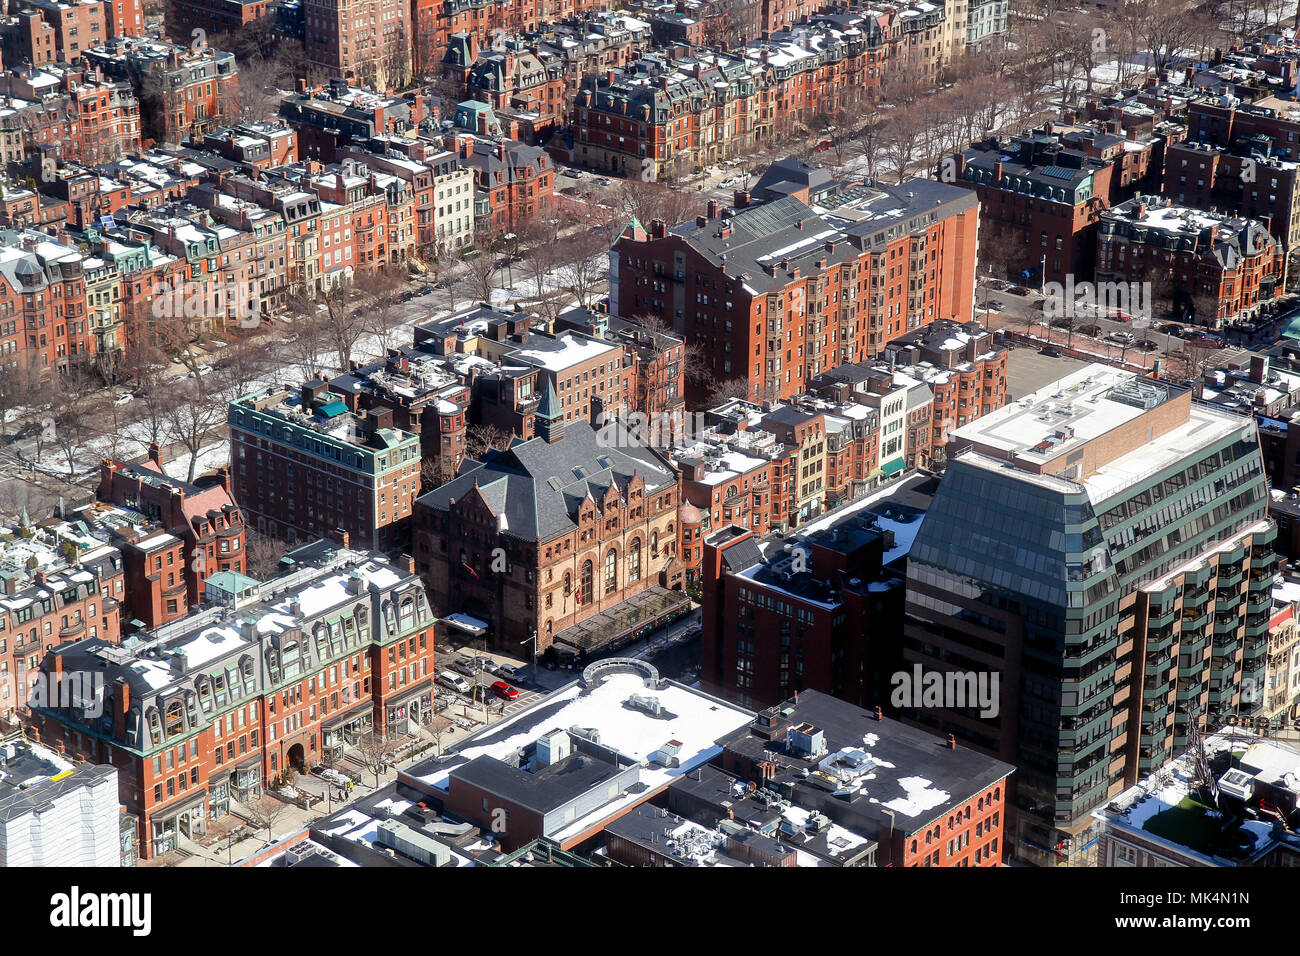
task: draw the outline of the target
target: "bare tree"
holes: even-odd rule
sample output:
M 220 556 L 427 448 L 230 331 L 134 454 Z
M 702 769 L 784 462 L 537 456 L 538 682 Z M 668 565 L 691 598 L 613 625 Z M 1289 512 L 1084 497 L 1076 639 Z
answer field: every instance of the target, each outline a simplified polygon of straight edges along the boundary
M 359 275 L 353 283 L 341 283 L 331 288 L 314 303 L 302 296 L 294 296 L 290 308 L 300 321 L 298 340 L 307 335 L 307 341 L 300 344 L 307 346 L 319 343 L 333 353 L 337 370 L 346 372 L 357 342 L 366 331 L 371 313 L 382 298 L 391 293 L 393 280 L 381 273 Z
M 250 528 L 245 529 L 245 554 L 247 574 L 260 581 L 265 581 L 275 576 L 279 571 L 279 562 L 285 550 L 284 544 L 269 536 Z
M 180 444 L 189 454 L 190 458 L 186 481 L 193 482 L 199 453 L 209 439 L 209 432 L 225 421 L 227 405 L 209 391 L 202 379 L 186 382 L 173 391 L 170 401 L 163 413 L 165 435 L 169 442 Z
M 3 368 L 0 372 L 0 436 L 6 434 L 8 415 L 29 408 L 40 393 L 44 377 L 40 368 L 27 361 L 26 354 L 20 352 L 17 363 Z
M 69 480 L 76 479 L 78 458 L 87 442 L 99 433 L 92 415 L 94 398 L 99 394 L 101 381 L 91 362 L 70 362 L 67 367 L 54 374 L 50 380 L 53 405 L 50 417 L 43 427 L 43 436 L 51 439 L 64 458 L 68 468 Z
M 511 432 L 492 424 L 478 424 L 468 427 L 466 434 L 466 457 L 476 460 L 482 460 L 490 451 L 507 449 L 515 437 Z
M 273 842 L 273 826 L 285 813 L 291 805 L 269 794 L 262 794 L 255 800 L 245 806 L 255 825 L 265 828 L 267 833 L 266 839 L 268 844 Z
M 558 272 L 563 287 L 584 307 L 590 307 L 594 302 L 600 284 L 607 277 L 608 265 L 606 257 L 609 246 L 609 237 L 606 230 L 597 227 L 596 231 L 586 231 L 569 238 L 561 249 L 562 258 Z
M 383 357 L 394 344 L 394 333 L 407 319 L 406 313 L 400 308 L 401 294 L 404 284 L 400 278 L 391 273 L 381 272 L 368 279 L 366 288 L 370 303 L 366 316 L 366 331 L 375 336 L 378 341 L 379 357 Z
M 1215 366 L 1220 359 L 1219 350 L 1213 346 L 1198 342 L 1185 342 L 1178 352 L 1169 354 L 1168 358 L 1172 376 L 1190 380 L 1198 379 Z
M 282 96 L 280 90 L 293 84 L 292 70 L 288 63 L 277 57 L 256 55 L 239 61 L 238 86 L 231 87 L 221 106 L 222 115 L 228 123 L 253 123 L 275 118 L 279 112 Z
M 379 786 L 381 774 L 389 768 L 400 744 L 393 737 L 372 731 L 360 738 L 356 746 L 356 755 L 363 768 L 375 776 L 375 787 Z
M 497 270 L 495 256 L 493 252 L 499 237 L 487 237 L 478 242 L 478 253 L 466 260 L 464 270 L 471 293 L 476 301 L 490 304 L 496 287 L 496 276 Z
M 735 377 L 724 381 L 718 382 L 709 394 L 706 400 L 707 407 L 713 407 L 735 398 L 749 399 L 749 381 L 743 377 Z
M 421 463 L 421 494 L 426 493 L 439 487 L 455 477 L 455 471 L 450 469 L 445 466 L 441 457 L 425 457 Z
M 214 382 L 214 390 L 223 391 L 232 399 L 249 391 L 254 384 L 268 375 L 275 366 L 266 344 L 250 338 L 236 338 L 223 350 L 213 365 L 210 375 Z

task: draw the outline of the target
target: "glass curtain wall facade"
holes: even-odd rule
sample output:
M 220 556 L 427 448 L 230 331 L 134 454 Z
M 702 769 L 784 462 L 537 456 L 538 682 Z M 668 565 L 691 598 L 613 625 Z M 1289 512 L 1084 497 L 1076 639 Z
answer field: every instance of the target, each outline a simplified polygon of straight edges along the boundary
M 1271 545 L 1276 531 L 1266 516 L 1268 491 L 1254 423 L 1243 418 L 1242 428 L 1100 499 L 1084 482 L 1026 472 L 972 451 L 959 455 L 950 465 L 909 556 L 904 662 L 938 670 L 999 671 L 1001 697 L 998 717 L 983 719 L 972 709 L 926 708 L 905 716 L 1016 765 L 1017 855 L 1042 863 L 1062 863 L 1091 843 L 1091 810 L 1185 748 L 1189 714 L 1248 713 L 1263 683 L 1267 646 L 1267 599 L 1276 561 Z

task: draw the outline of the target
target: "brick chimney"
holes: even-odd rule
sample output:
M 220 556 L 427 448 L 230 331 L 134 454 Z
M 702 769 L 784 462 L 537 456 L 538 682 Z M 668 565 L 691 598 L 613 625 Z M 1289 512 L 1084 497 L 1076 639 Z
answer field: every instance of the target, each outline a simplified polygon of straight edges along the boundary
M 148 447 L 148 459 L 160 470 L 162 470 L 162 461 L 161 450 L 159 446 L 156 442 L 151 442 Z

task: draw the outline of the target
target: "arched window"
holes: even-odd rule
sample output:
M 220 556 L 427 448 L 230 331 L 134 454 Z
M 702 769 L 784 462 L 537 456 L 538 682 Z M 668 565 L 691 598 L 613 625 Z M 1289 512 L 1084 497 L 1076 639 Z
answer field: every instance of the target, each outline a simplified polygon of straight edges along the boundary
M 592 598 L 593 592 L 593 566 L 591 560 L 588 560 L 583 563 L 581 570 L 579 591 L 575 602 L 579 605 L 587 604 Z
M 566 596 L 570 595 L 572 591 L 572 577 L 570 573 L 566 572 L 563 581 L 563 591 Z
M 629 581 L 638 581 L 641 576 L 641 543 L 639 538 L 634 538 L 630 546 L 629 553 Z
M 604 570 L 605 586 L 604 590 L 607 595 L 613 592 L 617 589 L 617 555 L 615 549 L 611 548 L 607 553 L 605 557 L 605 566 Z
M 655 530 L 652 530 L 651 539 L 651 549 L 652 557 L 658 557 L 659 550 L 658 541 L 658 532 L 656 528 Z

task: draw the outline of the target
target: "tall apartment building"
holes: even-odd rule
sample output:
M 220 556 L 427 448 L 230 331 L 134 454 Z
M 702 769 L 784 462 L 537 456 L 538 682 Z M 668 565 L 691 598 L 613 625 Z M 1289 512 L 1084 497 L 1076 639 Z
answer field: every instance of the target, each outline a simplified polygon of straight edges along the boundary
M 1017 854 L 1040 863 L 1070 858 L 1091 842 L 1092 811 L 1187 747 L 1188 723 L 1254 714 L 1260 705 L 1253 692 L 1265 678 L 1276 528 L 1267 517 L 1268 489 L 1254 420 L 1193 402 L 1191 393 L 1100 365 L 1092 365 L 954 432 L 947 472 L 908 555 L 904 667 L 1000 675 L 1000 711 L 991 718 L 958 706 L 909 708 L 905 718 L 947 732 L 1018 767 L 1014 839 Z
M 412 32 L 412 7 L 409 0 L 306 0 L 302 3 L 306 54 L 308 62 L 328 75 L 378 89 L 401 88 L 411 76 Z
M 1204 192 L 1208 192 L 1214 207 L 1242 216 L 1264 219 L 1284 245 L 1288 256 L 1288 284 L 1300 282 L 1300 204 L 1296 194 L 1295 144 L 1300 133 L 1300 120 L 1289 101 L 1272 94 L 1249 101 L 1231 93 L 1216 96 L 1204 91 L 1187 102 L 1186 116 L 1188 149 L 1197 148 L 1197 152 L 1177 155 L 1177 166 L 1166 165 L 1165 194 L 1181 202 L 1204 205 Z M 1247 96 L 1258 96 L 1257 90 L 1251 89 Z M 1209 166 L 1192 172 L 1192 166 Z
M 195 30 L 201 30 L 210 37 L 228 36 L 269 14 L 272 0 L 173 0 L 164 7 L 165 24 L 168 35 L 178 40 L 193 37 Z
M 1098 218 L 1108 203 L 1111 187 L 1112 165 L 1075 149 L 1064 148 L 1056 138 L 1036 137 L 1005 144 L 981 143 L 942 161 L 939 176 L 970 187 L 978 194 L 981 211 L 980 247 L 993 265 L 1007 276 L 1040 281 L 1064 281 L 1068 274 L 1079 280 L 1091 278 Z
M 1167 149 L 1162 194 L 1178 204 L 1225 211 L 1237 216 L 1262 221 L 1291 254 L 1300 246 L 1300 163 L 1274 153 L 1271 141 L 1256 135 L 1240 141 L 1231 149 L 1192 141 L 1170 144 Z
M 968 318 L 973 302 L 978 203 L 971 191 L 928 180 L 913 180 L 901 186 L 846 190 L 833 208 L 813 207 L 791 197 L 732 211 L 711 200 L 706 215 L 672 228 L 657 219 L 646 229 L 634 219 L 610 251 L 610 312 L 622 316 L 657 315 L 706 355 L 715 381 L 746 380 L 746 398 L 766 403 L 800 394 L 815 375 L 843 364 L 876 358 L 893 337 L 941 319 Z
M 45 650 L 60 643 L 90 636 L 115 644 L 120 640 L 124 591 L 123 557 L 119 549 L 88 535 L 67 522 L 58 521 L 33 527 L 22 524 L 5 532 L 5 540 L 0 543 L 0 719 L 11 720 L 27 702 Z
M 264 785 L 291 766 L 303 774 L 329 756 L 339 758 L 370 731 L 400 735 L 408 723 L 425 724 L 433 717 L 434 619 L 421 582 L 406 565 L 391 564 L 375 554 L 315 542 L 288 552 L 293 569 L 260 584 L 237 574 L 208 582 L 209 607 L 147 634 L 127 649 L 88 639 L 65 645 L 46 657 L 42 669 L 52 677 L 79 671 L 102 672 L 105 690 L 101 714 L 77 704 L 35 708 L 30 733 L 45 745 L 70 757 L 116 767 L 120 801 L 139 826 L 141 856 L 148 860 L 177 848 L 178 836 L 194 838 L 231 812 L 232 802 L 254 800 Z
M 291 542 L 349 534 L 350 540 L 379 552 L 408 548 L 412 508 L 420 483 L 421 452 L 419 436 L 393 426 L 393 409 L 377 407 L 356 415 L 323 381 L 313 380 L 296 389 L 283 386 L 263 388 L 232 401 L 229 410 L 233 491 L 256 530 Z
M 1197 210 L 1154 197 L 1140 196 L 1101 213 L 1094 274 L 1100 282 L 1151 283 L 1148 304 L 1157 314 L 1168 308 L 1184 320 L 1219 329 L 1259 317 L 1264 307 L 1282 293 L 1285 263 L 1283 247 L 1265 223 Z

